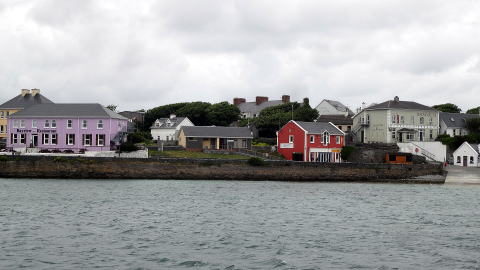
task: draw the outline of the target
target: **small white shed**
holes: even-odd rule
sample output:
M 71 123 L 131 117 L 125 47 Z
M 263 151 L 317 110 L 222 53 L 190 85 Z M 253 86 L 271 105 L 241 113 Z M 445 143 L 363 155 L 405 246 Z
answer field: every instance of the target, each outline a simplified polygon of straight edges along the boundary
M 471 144 L 467 142 L 465 142 L 453 153 L 454 161 L 454 165 L 468 167 L 478 167 L 479 165 L 479 158 L 480 152 L 479 145 L 477 144 Z

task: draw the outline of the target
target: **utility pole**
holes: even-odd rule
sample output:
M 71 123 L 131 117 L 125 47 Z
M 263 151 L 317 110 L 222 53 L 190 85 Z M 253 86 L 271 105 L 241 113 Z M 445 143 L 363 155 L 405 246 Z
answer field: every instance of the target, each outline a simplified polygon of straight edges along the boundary
M 292 121 L 294 117 L 292 116 L 294 115 L 293 110 L 294 105 L 292 103 L 291 106 L 291 119 Z

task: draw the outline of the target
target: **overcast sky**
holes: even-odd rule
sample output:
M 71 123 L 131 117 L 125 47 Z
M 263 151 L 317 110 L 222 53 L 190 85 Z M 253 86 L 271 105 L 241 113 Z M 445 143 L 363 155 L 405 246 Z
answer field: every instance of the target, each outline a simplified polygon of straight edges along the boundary
M 268 96 L 272 99 L 280 99 L 282 94 L 290 94 L 294 101 L 308 96 L 313 106 L 325 98 L 339 100 L 353 109 L 365 103 L 386 101 L 396 95 L 402 100 L 412 100 L 428 105 L 449 102 L 455 103 L 465 110 L 480 105 L 480 0 L 421 0 L 375 1 L 313 0 L 309 1 L 257 0 L 160 0 L 156 1 L 106 0 L 0 0 L 0 104 L 17 95 L 21 88 L 40 88 L 43 94 L 55 102 L 94 102 L 118 105 L 120 110 L 146 109 L 165 104 L 186 101 L 231 102 L 234 97 L 244 97 L 251 101 L 258 95 Z

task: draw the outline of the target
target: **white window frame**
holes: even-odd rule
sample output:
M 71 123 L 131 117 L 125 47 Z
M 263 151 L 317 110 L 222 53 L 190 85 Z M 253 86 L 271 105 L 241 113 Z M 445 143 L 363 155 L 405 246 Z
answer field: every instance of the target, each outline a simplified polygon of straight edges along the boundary
M 68 121 L 67 119 L 67 129 L 72 129 L 73 127 L 73 120 L 69 119 Z
M 324 145 L 328 145 L 330 142 L 330 133 L 329 135 L 328 131 L 324 131 L 322 135 L 322 144 Z
M 49 120 L 45 120 L 44 124 L 44 128 L 50 128 L 50 124 Z
M 51 128 L 56 128 L 57 127 L 56 122 L 56 120 L 52 120 L 51 123 Z
M 26 144 L 26 135 L 27 134 L 24 133 L 20 134 L 20 144 Z
M 104 120 L 98 120 L 97 125 L 97 129 L 103 129 L 104 128 L 103 121 Z
M 37 128 L 38 126 L 37 120 L 35 119 L 33 119 L 32 122 L 32 128 Z
M 43 145 L 49 145 L 50 138 L 50 134 L 48 133 L 44 133 L 42 137 L 43 141 L 42 140 Z
M 88 127 L 88 121 L 86 120 L 82 120 L 81 129 L 87 129 Z
M 289 143 L 294 143 L 294 135 L 289 135 Z
M 341 136 L 336 136 L 336 144 L 340 144 L 341 142 Z
M 18 134 L 14 133 L 12 135 L 12 144 L 18 144 Z
M 0 119 L 4 119 L 5 117 L 5 112 L 4 111 L 0 111 Z
M 13 120 L 13 128 L 18 128 L 19 126 L 19 120 Z
M 105 146 L 105 136 L 106 138 L 105 134 L 96 134 L 96 138 L 97 146 Z M 102 143 L 99 142 L 101 141 Z
M 0 132 L 1 134 L 5 133 L 4 130 L 4 125 L 0 125 Z
M 20 120 L 20 128 L 25 128 L 25 120 L 21 119 L 23 120 Z
M 83 146 L 92 146 L 92 134 L 83 134 Z M 88 145 L 87 143 L 88 140 Z
M 423 125 L 424 123 L 424 117 L 420 117 L 419 121 L 420 125 Z
M 51 134 L 51 140 L 50 144 L 53 145 L 57 145 L 58 143 L 58 135 L 56 133 L 52 133 L 54 134 Z
M 74 145 L 75 143 L 75 134 L 67 134 L 67 145 Z
M 310 135 L 310 143 L 315 143 L 315 135 Z
M 473 164 L 474 164 L 474 157 L 472 156 L 470 156 L 470 162 L 468 163 Z

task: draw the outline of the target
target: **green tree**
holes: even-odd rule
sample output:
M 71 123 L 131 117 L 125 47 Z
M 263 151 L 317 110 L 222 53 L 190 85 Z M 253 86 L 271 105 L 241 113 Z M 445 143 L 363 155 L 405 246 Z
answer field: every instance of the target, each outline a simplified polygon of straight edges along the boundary
M 479 134 L 480 132 L 480 117 L 478 118 L 471 118 L 466 120 L 466 126 L 469 131 L 474 134 Z
M 177 116 L 188 117 L 192 122 L 194 124 L 197 126 L 211 125 L 210 124 L 207 117 L 207 111 L 211 106 L 211 104 L 206 102 L 190 102 L 192 103 L 187 103 L 186 105 L 179 109 L 175 112 Z
M 148 131 L 152 125 L 157 119 L 162 118 L 169 117 L 170 115 L 175 113 L 180 109 L 186 106 L 189 103 L 174 103 L 176 104 L 171 104 L 159 106 L 148 110 L 145 112 L 144 124 L 141 130 Z
M 240 120 L 240 111 L 238 107 L 227 102 L 222 102 L 211 105 L 208 109 L 207 112 L 207 118 L 210 125 L 223 126 L 228 126 L 235 121 Z
M 450 103 L 447 103 L 443 104 L 438 104 L 431 107 L 437 110 L 442 112 L 455 113 L 460 113 L 461 111 L 461 110 L 457 105 Z
M 470 114 L 479 114 L 480 107 L 477 107 L 475 108 L 470 109 L 465 113 Z
M 106 108 L 114 112 L 115 112 L 118 106 L 116 105 L 111 104 L 107 106 L 106 107 Z

